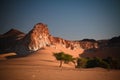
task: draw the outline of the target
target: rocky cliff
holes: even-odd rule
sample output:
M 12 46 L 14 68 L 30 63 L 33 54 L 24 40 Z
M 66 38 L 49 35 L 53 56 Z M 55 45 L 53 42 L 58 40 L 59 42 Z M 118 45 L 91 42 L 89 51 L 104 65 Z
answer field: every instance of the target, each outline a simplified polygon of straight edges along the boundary
M 21 32 L 15 30 L 11 30 L 8 32 L 2 35 L 5 37 L 4 35 L 9 35 L 7 34 L 12 35 L 8 37 L 11 37 L 9 38 L 11 42 L 16 44 L 13 45 L 15 46 L 11 45 L 10 44 L 9 50 L 10 48 L 12 52 L 13 51 L 17 53 L 19 55 L 26 55 L 36 51 L 42 49 L 46 47 L 54 47 L 56 49 L 58 44 L 64 48 L 70 49 L 71 50 L 80 49 L 84 48 L 82 49 L 98 48 L 98 46 L 97 42 L 83 41 L 73 41 L 67 40 L 57 37 L 52 36 L 49 31 L 47 25 L 42 23 L 36 23 L 38 24 L 34 25 L 33 29 L 27 34 L 26 35 Z M 13 40 L 10 39 L 12 37 L 14 36 L 16 38 Z M 8 40 L 7 38 L 5 42 L 9 41 Z M 1 41 L 3 39 L 1 38 L 0 38 Z M 4 43 L 1 45 L 5 45 Z M 3 50 L 9 49 L 7 48 Z M 9 45 L 8 43 L 7 45 Z
M 29 50 L 34 51 L 35 51 L 41 48 L 51 44 L 50 39 L 49 41 L 49 37 L 52 35 L 50 35 L 48 30 L 47 25 L 46 25 L 42 23 L 37 23 L 39 24 L 36 24 L 32 30 L 25 36 L 24 41 L 27 41 L 27 43 L 26 43 L 29 49 Z
M 16 53 L 21 54 L 19 55 L 23 54 L 22 55 L 31 53 L 32 52 L 39 50 L 45 47 L 53 47 L 54 45 L 54 48 L 58 48 L 55 46 L 58 44 L 65 48 L 67 48 L 73 50 L 78 48 L 81 49 L 79 42 L 66 40 L 63 39 L 58 37 L 53 37 L 50 33 L 46 24 L 41 23 L 37 23 L 39 24 L 36 24 L 32 30 L 27 34 L 26 35 L 23 39 L 22 38 L 16 46 L 15 49 Z
M 88 49 L 92 49 L 99 48 L 99 46 L 98 42 L 85 41 L 80 41 L 80 45 L 83 49 L 87 50 Z

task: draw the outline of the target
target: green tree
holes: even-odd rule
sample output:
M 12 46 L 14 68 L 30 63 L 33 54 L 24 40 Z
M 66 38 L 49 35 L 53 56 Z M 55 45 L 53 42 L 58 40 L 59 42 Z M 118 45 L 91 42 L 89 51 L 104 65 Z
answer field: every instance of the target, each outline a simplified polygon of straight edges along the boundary
M 67 54 L 63 53 L 65 52 L 60 52 L 58 53 L 54 53 L 53 55 L 59 62 L 60 60 L 60 64 L 59 67 L 62 67 L 63 61 L 65 63 L 74 62 L 75 58 L 72 57 L 74 56 Z

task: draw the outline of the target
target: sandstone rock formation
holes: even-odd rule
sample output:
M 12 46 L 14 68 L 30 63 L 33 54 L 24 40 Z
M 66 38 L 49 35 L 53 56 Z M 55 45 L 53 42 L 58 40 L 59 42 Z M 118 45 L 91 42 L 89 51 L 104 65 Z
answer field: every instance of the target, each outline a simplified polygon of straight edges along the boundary
M 80 41 L 80 45 L 83 49 L 87 50 L 86 49 L 99 48 L 99 46 L 98 42 L 85 41 Z
M 3 36 L 7 35 L 11 35 L 10 38 L 14 36 L 14 37 L 16 36 L 15 40 L 11 39 L 13 40 L 10 39 L 12 43 L 15 43 L 15 45 L 10 45 L 9 50 L 10 48 L 12 52 L 13 51 L 17 53 L 19 55 L 27 55 L 36 51 L 42 49 L 46 47 L 54 47 L 56 50 L 57 48 L 56 44 L 57 46 L 58 44 L 64 48 L 70 49 L 71 50 L 80 49 L 85 48 L 83 49 L 98 48 L 98 44 L 96 42 L 82 41 L 83 42 L 79 41 L 73 41 L 67 40 L 57 37 L 53 37 L 50 33 L 46 24 L 41 23 L 37 23 L 31 31 L 27 34 L 26 35 L 21 32 L 17 31 L 18 30 L 13 30 L 13 29 L 8 32 L 2 35 L 5 35 Z M 9 48 L 5 48 L 5 50 L 7 49 Z M 6 41 L 4 42 L 7 42 L 7 38 Z M 3 43 L 2 45 L 4 45 Z M 11 32 L 13 33 L 10 33 Z
M 20 40 L 18 44 L 16 45 L 15 50 L 17 54 L 23 55 L 28 54 L 35 51 L 39 50 L 45 47 L 53 47 L 53 45 L 55 49 L 57 48 L 56 45 L 58 44 L 65 48 L 71 49 L 72 50 L 77 48 L 81 49 L 79 42 L 66 40 L 63 39 L 58 37 L 53 37 L 49 32 L 47 25 L 42 23 L 39 23 L 34 26 L 34 27 L 24 38 Z
M 83 52 L 84 53 L 80 55 L 82 56 L 89 57 L 89 55 L 93 57 L 94 57 L 96 53 L 96 55 L 97 57 L 106 56 L 104 55 L 109 56 L 118 55 L 118 54 L 120 51 L 120 35 L 119 37 L 115 37 L 111 39 L 105 40 L 98 40 L 98 41 L 91 39 L 86 39 L 78 41 L 73 41 L 62 39 L 64 38 L 56 37 L 52 36 L 49 31 L 47 25 L 42 23 L 37 23 L 33 28 L 28 34 L 24 34 L 24 33 L 19 31 L 15 29 L 12 29 L 5 33 L 0 35 L 0 53 L 14 52 L 18 54 L 18 55 L 22 55 L 24 56 L 42 49 L 43 50 L 44 48 L 48 49 L 54 49 L 50 52 L 52 53 L 54 51 L 60 51 L 62 50 L 58 48 L 62 48 L 65 52 L 72 50 L 71 52 L 77 55 Z M 77 51 L 74 53 L 74 50 L 78 50 Z M 81 52 L 79 52 L 80 50 Z M 75 53 L 77 52 L 77 54 Z
M 51 41 L 50 43 L 49 37 L 50 35 L 48 30 L 47 25 L 41 23 L 37 23 L 39 24 L 36 24 L 32 30 L 25 36 L 24 40 L 29 42 L 27 42 L 27 45 L 29 49 L 30 50 L 35 51 L 41 48 L 51 44 Z

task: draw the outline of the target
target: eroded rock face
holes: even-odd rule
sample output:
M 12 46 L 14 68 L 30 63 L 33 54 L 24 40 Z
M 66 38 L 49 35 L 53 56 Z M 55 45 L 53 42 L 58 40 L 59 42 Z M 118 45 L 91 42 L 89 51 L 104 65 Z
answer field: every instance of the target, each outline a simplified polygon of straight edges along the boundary
M 58 44 L 64 48 L 71 49 L 69 50 L 79 49 L 84 48 L 82 49 L 96 48 L 98 47 L 97 43 L 85 42 L 73 41 L 67 40 L 57 37 L 53 37 L 49 32 L 47 25 L 42 23 L 37 23 L 29 33 L 25 35 L 25 33 L 23 36 L 23 33 L 16 30 L 13 30 L 13 29 L 6 33 L 0 37 L 1 38 L 0 40 L 2 40 L 4 36 L 5 37 L 6 35 L 10 35 L 7 37 L 11 36 L 10 37 L 11 42 L 9 43 L 13 42 L 14 43 L 13 47 L 11 44 L 9 48 L 11 50 L 8 51 L 12 51 L 15 52 L 19 55 L 27 55 L 33 52 L 41 49 L 47 46 L 48 47 L 53 47 L 53 45 L 56 50 L 57 48 L 56 44 L 57 46 Z M 15 37 L 15 40 L 11 39 L 11 37 Z M 6 42 L 8 42 L 7 39 L 9 38 L 6 38 Z M 15 34 L 17 36 L 12 36 Z M 8 48 L 5 48 L 5 50 L 8 49 Z
M 66 48 L 74 49 L 75 48 L 80 47 L 79 43 L 72 41 L 61 39 L 63 38 L 55 37 L 51 36 L 48 29 L 47 25 L 46 25 L 42 23 L 37 23 L 39 24 L 36 24 L 32 30 L 27 34 L 25 40 L 28 40 L 28 46 L 29 50 L 35 51 L 47 46 L 58 44 L 60 44 Z
M 60 44 L 66 48 L 68 48 L 72 50 L 77 48 L 81 48 L 79 42 L 66 40 L 63 39 L 58 37 L 54 37 L 53 39 L 54 40 L 50 42 L 54 44 L 55 43 L 56 43 Z
M 49 41 L 49 37 L 50 35 L 47 27 L 48 26 L 42 23 L 37 23 L 39 24 L 36 24 L 32 30 L 27 34 L 26 39 L 30 40 L 28 42 L 28 46 L 30 50 L 35 51 L 41 48 L 51 44 L 50 39 Z
M 72 41 L 61 39 L 63 38 L 55 37 L 51 36 L 48 29 L 47 25 L 42 23 L 37 23 L 39 24 L 36 24 L 32 30 L 18 43 L 20 44 L 16 46 L 16 52 L 19 54 L 24 54 L 22 55 L 27 54 L 28 54 L 35 51 L 39 50 L 44 47 L 49 46 L 49 47 L 54 45 L 55 46 L 57 44 L 59 44 L 65 48 L 68 48 L 72 50 L 78 48 L 80 48 L 80 46 L 79 42 Z
M 81 47 L 86 50 L 87 49 L 98 48 L 99 46 L 97 42 L 93 42 L 85 41 L 81 41 L 80 44 Z
M 23 39 L 20 40 L 18 44 L 15 48 L 16 53 L 19 55 L 25 55 L 30 54 L 30 53 L 38 50 L 46 46 L 51 44 L 49 38 L 48 38 L 50 35 L 48 30 L 47 25 L 46 25 L 42 23 L 37 23 L 39 24 L 36 24 L 32 30 L 27 34 L 26 35 Z

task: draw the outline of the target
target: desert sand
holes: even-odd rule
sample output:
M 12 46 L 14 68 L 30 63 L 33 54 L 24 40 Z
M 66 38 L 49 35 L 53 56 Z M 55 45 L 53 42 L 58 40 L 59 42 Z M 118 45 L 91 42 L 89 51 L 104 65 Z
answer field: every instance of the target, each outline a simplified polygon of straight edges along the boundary
M 108 70 L 102 68 L 98 68 L 82 69 L 76 69 L 72 63 L 68 64 L 63 64 L 63 67 L 61 68 L 57 67 L 59 66 L 59 61 L 56 60 L 53 56 L 53 52 L 57 51 L 59 50 L 48 48 L 46 49 L 40 50 L 35 53 L 30 55 L 26 57 L 14 58 L 5 58 L 6 56 L 15 55 L 14 53 L 9 53 L 8 55 L 6 54 L 1 56 L 0 65 L 0 80 L 120 80 L 120 70 L 112 70 L 108 71 Z M 71 50 L 66 50 L 64 51 L 68 52 Z M 77 54 L 73 55 L 76 56 L 76 55 Z

